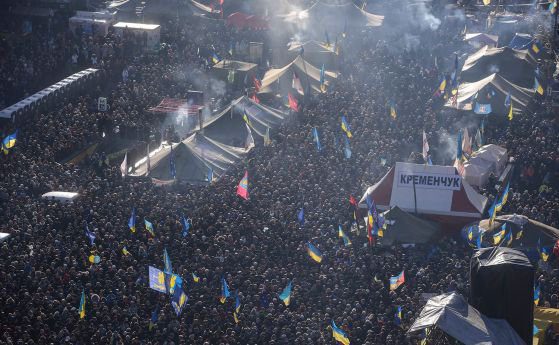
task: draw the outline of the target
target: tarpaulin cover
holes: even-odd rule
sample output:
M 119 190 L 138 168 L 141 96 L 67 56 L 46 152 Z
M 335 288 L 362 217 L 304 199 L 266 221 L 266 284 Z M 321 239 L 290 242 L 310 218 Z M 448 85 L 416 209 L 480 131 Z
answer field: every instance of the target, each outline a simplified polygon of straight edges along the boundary
M 470 303 L 486 316 L 494 318 L 506 319 L 516 332 L 527 344 L 532 341 L 534 277 L 534 268 L 524 253 L 514 249 L 503 247 L 479 249 L 472 257 L 470 265 Z
M 383 213 L 384 219 L 387 224 L 387 228 L 381 241 L 380 240 L 381 245 L 392 245 L 393 243 L 412 244 L 418 244 L 427 243 L 437 236 L 440 231 L 440 227 L 437 223 L 424 220 L 402 210 L 396 206 Z
M 211 168 L 215 177 L 218 178 L 235 163 L 245 157 L 250 148 L 235 147 L 223 144 L 197 133 L 195 133 L 181 142 L 172 144 L 173 151 L 175 159 L 176 178 L 182 180 L 194 183 L 202 183 L 207 182 L 209 168 Z M 161 180 L 172 180 L 170 169 L 171 145 L 167 145 L 150 157 L 150 169 L 149 176 Z M 145 162 L 135 170 L 132 176 L 145 176 L 147 171 L 147 164 Z
M 338 69 L 337 66 L 338 55 L 334 51 L 334 43 L 331 41 L 331 47 L 326 46 L 324 43 L 313 40 L 305 42 L 299 42 L 293 41 L 288 44 L 288 52 L 291 58 L 295 58 L 301 51 L 302 47 L 304 50 L 304 59 L 315 66 L 321 67 L 324 63 L 326 70 L 332 71 Z
M 532 88 L 534 84 L 534 72 L 537 66 L 537 62 L 527 51 L 515 50 L 508 47 L 496 48 L 492 48 L 485 46 L 468 57 L 465 62 L 460 76 L 462 81 L 469 82 L 474 82 L 484 78 L 494 73 L 498 74 L 512 83 L 525 88 Z
M 290 63 L 279 69 L 271 69 L 266 72 L 262 80 L 259 93 L 270 93 L 279 91 L 284 87 L 291 89 L 293 77 L 293 73 L 295 73 L 299 79 L 305 91 L 308 89 L 308 84 L 310 84 L 311 88 L 317 92 L 321 92 L 320 87 L 320 68 L 316 67 L 304 59 L 299 55 Z M 333 80 L 337 78 L 338 73 L 331 71 L 325 71 L 325 85 L 328 86 Z M 282 92 L 283 94 L 287 92 Z
M 482 314 L 472 306 L 468 304 L 462 296 L 454 292 L 440 295 L 430 298 L 418 317 L 408 331 L 408 333 L 417 332 L 429 327 L 436 326 L 453 338 L 466 345 L 487 345 L 494 344 L 521 345 L 525 343 L 516 333 L 506 320 L 498 319 L 491 319 Z
M 493 47 L 497 46 L 498 40 L 499 37 L 495 35 L 491 35 L 484 33 L 469 33 L 465 35 L 464 40 L 465 41 L 478 43 L 482 45 L 488 45 Z
M 508 45 L 508 47 L 513 48 L 511 49 L 522 50 L 529 49 L 530 48 L 533 41 L 533 37 L 531 35 L 522 33 L 516 33 L 512 40 L 511 41 Z
M 508 157 L 506 149 L 493 144 L 482 146 L 482 147 L 473 153 L 472 155 L 464 165 L 464 177 L 472 186 L 483 187 L 487 183 L 490 175 L 492 172 L 495 176 L 499 176 L 502 172 L 505 166 Z
M 521 239 L 513 241 L 513 246 L 516 246 L 520 244 L 525 248 L 536 248 L 539 239 L 541 246 L 553 246 L 559 239 L 559 229 L 550 226 L 534 220 L 522 215 L 512 214 L 507 215 L 498 215 L 490 228 L 489 225 L 489 220 L 485 219 L 474 223 L 469 224 L 464 228 L 466 229 L 472 226 L 477 227 L 486 232 L 484 237 L 488 238 L 501 229 L 502 224 L 507 223 L 507 228 L 513 231 L 514 234 L 518 233 L 521 229 L 523 231 Z
M 465 110 L 473 110 L 476 102 L 484 104 L 491 104 L 492 112 L 490 113 L 505 116 L 509 113 L 509 108 L 504 105 L 508 93 L 511 92 L 511 100 L 513 108 L 513 115 L 517 115 L 526 110 L 526 109 L 533 97 L 534 93 L 533 89 L 529 89 L 521 87 L 512 83 L 498 74 L 492 74 L 482 79 L 474 82 L 461 83 L 459 86 L 456 105 L 454 105 L 450 99 L 444 106 Z M 477 93 L 477 100 L 473 99 Z M 532 82 L 534 81 L 532 76 Z
M 253 134 L 263 138 L 267 128 L 274 129 L 280 126 L 287 118 L 287 114 L 279 110 L 269 107 L 265 105 L 256 103 L 246 96 L 243 96 L 233 101 L 228 106 L 220 112 L 212 116 L 208 119 L 204 121 L 204 134 L 209 137 L 227 144 L 238 143 L 236 146 L 242 142 L 244 142 L 247 135 L 246 123 L 243 118 L 243 113 L 246 113 L 251 123 Z

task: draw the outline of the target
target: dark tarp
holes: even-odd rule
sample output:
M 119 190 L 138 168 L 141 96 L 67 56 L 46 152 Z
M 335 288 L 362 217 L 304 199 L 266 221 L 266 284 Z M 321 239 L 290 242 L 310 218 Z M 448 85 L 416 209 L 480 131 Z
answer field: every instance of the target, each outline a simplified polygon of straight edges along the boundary
M 516 85 L 526 88 L 533 88 L 534 84 L 535 71 L 537 66 L 537 62 L 527 51 L 515 50 L 508 47 L 496 48 L 491 48 L 485 46 L 468 57 L 465 62 L 460 76 L 462 82 L 476 82 L 492 74 L 497 73 L 510 82 Z
M 526 343 L 530 343 L 532 338 L 534 279 L 535 270 L 526 255 L 520 251 L 504 247 L 497 247 L 493 248 L 487 248 L 476 251 L 472 257 L 470 265 L 470 303 L 486 316 L 494 318 L 505 319 L 516 332 Z
M 491 104 L 492 114 L 506 116 L 509 110 L 504 104 L 508 93 L 510 92 L 514 116 L 524 112 L 533 98 L 534 90 L 523 88 L 514 84 L 501 76 L 497 74 L 492 74 L 482 79 L 474 82 L 460 83 L 458 90 L 457 103 L 455 106 L 450 99 L 444 106 L 468 111 L 474 110 L 476 102 L 483 104 Z M 477 93 L 477 99 L 473 99 Z
M 518 33 L 517 32 L 511 41 L 508 45 L 508 47 L 513 48 L 511 49 L 522 50 L 529 49 L 531 46 L 534 40 L 532 36 L 528 34 Z
M 417 244 L 426 243 L 430 241 L 440 233 L 440 226 L 436 223 L 421 219 L 402 210 L 399 207 L 395 206 L 383 214 L 387 224 L 387 228 L 381 241 L 380 240 L 381 245 L 391 245 L 395 243 L 410 243 Z
M 525 343 L 516 333 L 506 320 L 488 318 L 466 302 L 462 296 L 454 292 L 440 295 L 430 298 L 418 317 L 408 331 L 408 333 L 416 332 L 434 326 L 436 326 L 455 339 L 466 345 L 485 345 L 496 344 L 521 345 Z
M 281 111 L 262 104 L 257 104 L 246 96 L 242 96 L 236 100 L 232 101 L 230 105 L 217 114 L 213 115 L 208 119 L 204 120 L 204 135 L 229 145 L 240 146 L 246 141 L 247 133 L 247 128 L 243 117 L 245 111 L 251 123 L 253 135 L 257 136 L 257 141 L 265 136 L 267 127 L 271 130 L 278 128 L 287 118 L 287 114 Z
M 223 144 L 197 133 L 195 133 L 181 142 L 172 144 L 175 159 L 176 179 L 193 183 L 208 183 L 207 177 L 210 167 L 213 171 L 214 177 L 218 178 L 235 163 L 245 157 L 251 147 L 247 148 L 235 147 Z M 150 169 L 149 176 L 159 180 L 172 180 L 170 169 L 171 149 L 171 145 L 166 145 L 154 154 L 150 156 Z M 145 159 L 140 166 L 130 175 L 134 176 L 145 176 L 147 171 L 147 164 Z
M 474 238 L 476 238 L 479 231 L 485 232 L 483 237 L 487 241 L 491 241 L 493 234 L 499 231 L 505 222 L 507 225 L 507 230 L 512 230 L 514 238 L 522 229 L 522 234 L 521 239 L 513 241 L 513 247 L 536 248 L 539 240 L 542 246 L 553 246 L 559 239 L 559 229 L 550 226 L 531 219 L 525 216 L 514 214 L 510 215 L 501 215 L 496 218 L 491 227 L 489 225 L 489 220 L 485 219 L 478 222 L 472 223 L 463 228 L 463 232 L 467 232 L 470 227 L 473 227 L 474 233 Z

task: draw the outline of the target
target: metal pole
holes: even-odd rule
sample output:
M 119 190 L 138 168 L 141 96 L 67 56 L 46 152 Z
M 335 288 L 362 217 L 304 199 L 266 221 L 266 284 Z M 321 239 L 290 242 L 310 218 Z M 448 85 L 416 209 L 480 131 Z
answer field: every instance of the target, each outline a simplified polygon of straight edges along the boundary
M 416 190 L 415 179 L 413 179 L 413 183 L 414 205 L 415 214 L 417 215 L 418 211 L 417 213 L 417 203 Z

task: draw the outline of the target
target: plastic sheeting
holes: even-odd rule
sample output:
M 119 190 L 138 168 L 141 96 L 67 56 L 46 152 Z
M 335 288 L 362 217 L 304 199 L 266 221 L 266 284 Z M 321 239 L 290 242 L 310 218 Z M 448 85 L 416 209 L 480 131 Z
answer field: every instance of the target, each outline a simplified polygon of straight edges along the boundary
M 529 88 L 533 87 L 534 81 L 534 72 L 537 66 L 537 63 L 534 59 L 527 51 L 515 50 L 508 47 L 496 48 L 492 48 L 485 46 L 468 57 L 465 62 L 460 76 L 462 81 L 469 82 L 474 82 L 486 77 L 491 74 L 497 73 L 511 82 L 522 87 Z
M 482 103 L 487 103 L 491 104 L 492 114 L 498 114 L 503 116 L 507 115 L 509 110 L 504 104 L 508 93 L 510 92 L 512 101 L 513 111 L 513 115 L 517 115 L 526 110 L 533 97 L 534 91 L 519 86 L 512 83 L 498 74 L 492 74 L 478 81 L 459 84 L 457 100 L 457 106 L 453 105 L 450 99 L 444 106 L 465 110 L 473 110 L 475 105 L 474 96 L 478 94 L 477 102 Z
M 487 45 L 492 47 L 496 47 L 498 42 L 499 37 L 495 35 L 491 35 L 484 33 L 469 33 L 465 35 L 464 40 L 471 44 L 475 46 L 480 46 Z
M 525 343 L 505 320 L 488 318 L 466 302 L 466 300 L 459 294 L 452 292 L 430 298 L 418 317 L 408 331 L 408 333 L 416 332 L 432 326 L 436 326 L 455 339 L 466 345 L 485 345 L 496 344 L 521 345 Z
M 525 342 L 530 343 L 532 339 L 534 279 L 535 270 L 529 260 L 523 252 L 514 249 L 503 247 L 479 249 L 472 257 L 470 265 L 470 303 L 486 316 L 494 318 L 506 319 L 508 323 Z M 495 344 L 510 344 L 510 342 L 498 342 Z
M 295 59 L 300 52 L 302 47 L 304 50 L 304 58 L 312 64 L 316 66 L 321 66 L 324 64 L 326 70 L 338 70 L 337 64 L 338 56 L 334 51 L 334 44 L 333 42 L 331 48 L 327 47 L 324 43 L 312 40 L 305 42 L 290 42 L 288 45 L 288 52 L 291 58 Z
M 380 242 L 381 245 L 391 245 L 395 243 L 408 244 L 417 244 L 428 243 L 440 233 L 440 226 L 436 223 L 424 220 L 420 218 L 401 210 L 399 207 L 396 206 L 383 213 L 387 228 Z

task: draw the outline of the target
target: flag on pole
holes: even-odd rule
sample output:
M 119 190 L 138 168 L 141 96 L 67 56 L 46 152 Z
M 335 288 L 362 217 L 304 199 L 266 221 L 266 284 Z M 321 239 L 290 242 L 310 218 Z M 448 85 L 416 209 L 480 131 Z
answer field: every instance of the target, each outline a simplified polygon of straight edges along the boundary
M 144 222 L 145 228 L 154 238 L 155 236 L 154 228 L 153 224 L 146 219 L 144 217 Z
M 222 276 L 221 280 L 222 284 L 221 289 L 221 294 L 220 301 L 222 304 L 225 303 L 226 300 L 229 296 L 230 298 L 230 293 L 229 288 L 225 279 Z
M 337 327 L 334 321 L 333 319 L 331 325 L 333 338 L 338 342 L 343 345 L 349 345 L 350 341 L 347 335 L 344 331 Z
M 427 137 L 425 131 L 423 131 L 423 143 L 422 154 L 425 162 L 427 163 L 428 161 L 429 143 L 428 145 Z
M 321 263 L 322 259 L 322 254 L 318 248 L 317 248 L 309 242 L 307 244 L 307 251 L 309 255 L 315 262 L 320 263 Z
M 326 92 L 325 75 L 325 66 L 323 63 L 320 72 L 320 89 L 322 92 Z
M 318 131 L 316 127 L 313 127 L 312 131 L 313 135 L 313 139 L 316 144 L 317 148 L 317 151 L 319 151 L 319 153 L 322 149 L 320 142 L 319 135 Z
M 123 160 L 120 166 L 120 169 L 122 177 L 128 176 L 127 175 L 128 170 L 127 157 L 127 152 L 126 152 Z
M 536 77 L 534 79 L 535 82 L 534 85 L 535 92 L 543 96 L 544 92 L 544 90 L 543 88 Z
M 85 293 L 83 289 L 82 288 L 82 292 L 79 307 L 79 315 L 80 319 L 86 318 L 85 317 L 86 313 L 85 308 L 86 303 L 85 298 Z
M 148 267 L 149 287 L 152 289 L 159 292 L 166 293 L 167 291 L 165 277 L 165 273 L 162 271 L 154 267 L 150 266 Z
M 399 275 L 391 277 L 390 280 L 390 291 L 396 290 L 397 288 L 405 282 L 405 280 L 404 269 Z
M 171 304 L 177 316 L 181 316 L 180 315 L 184 306 L 188 300 L 188 297 L 180 286 L 177 286 L 174 292 L 171 300 Z
M 304 90 L 303 88 L 300 80 L 295 73 L 293 73 L 292 88 L 296 90 L 300 95 L 304 95 Z
M 401 325 L 402 317 L 402 307 L 398 305 L 396 311 L 394 321 L 397 326 L 399 326 Z
M 510 91 L 509 91 L 506 96 L 504 104 L 505 108 L 508 108 L 508 113 L 507 115 L 509 120 L 512 120 L 513 118 L 513 108 L 511 95 Z
M 128 226 L 131 232 L 134 233 L 135 233 L 136 229 L 136 213 L 135 208 L 132 208 L 132 212 L 130 217 L 129 219 Z
M 341 122 L 341 126 L 342 130 L 346 135 L 348 138 L 352 138 L 351 128 L 348 122 L 347 121 L 346 117 L 342 115 Z
M 183 230 L 182 229 L 182 234 L 183 238 L 187 236 L 189 232 L 191 225 L 191 221 L 190 219 L 186 219 L 184 215 L 181 218 L 181 223 Z
M 292 287 L 292 282 L 290 281 L 286 287 L 284 289 L 279 295 L 279 298 L 282 300 L 285 305 L 285 306 L 289 306 L 290 302 Z
M 235 323 L 239 323 L 238 315 L 240 311 L 241 306 L 240 299 L 237 292 L 235 292 L 235 309 L 233 315 Z
M 348 246 L 352 244 L 351 240 L 349 238 L 344 232 L 341 225 L 339 225 L 338 237 L 342 238 L 345 246 Z
M 198 283 L 200 280 L 199 276 L 198 276 L 194 273 L 192 273 L 193 282 L 196 283 Z
M 297 100 L 289 91 L 288 94 L 288 100 L 289 108 L 296 112 L 300 111 L 299 110 L 299 105 Z
M 241 197 L 246 200 L 248 200 L 249 196 L 248 187 L 248 171 L 245 171 L 245 173 L 239 184 L 237 188 L 237 195 Z
M 167 251 L 165 247 L 164 250 L 163 256 L 164 260 L 164 273 L 168 274 L 172 274 L 172 265 Z
M 305 221 L 304 214 L 304 208 L 301 208 L 297 215 L 298 220 L 301 226 L 304 226 Z
M 84 221 L 85 229 L 85 235 L 87 236 L 90 241 L 91 246 L 93 246 L 95 241 L 96 237 L 95 233 L 89 231 L 87 222 Z

